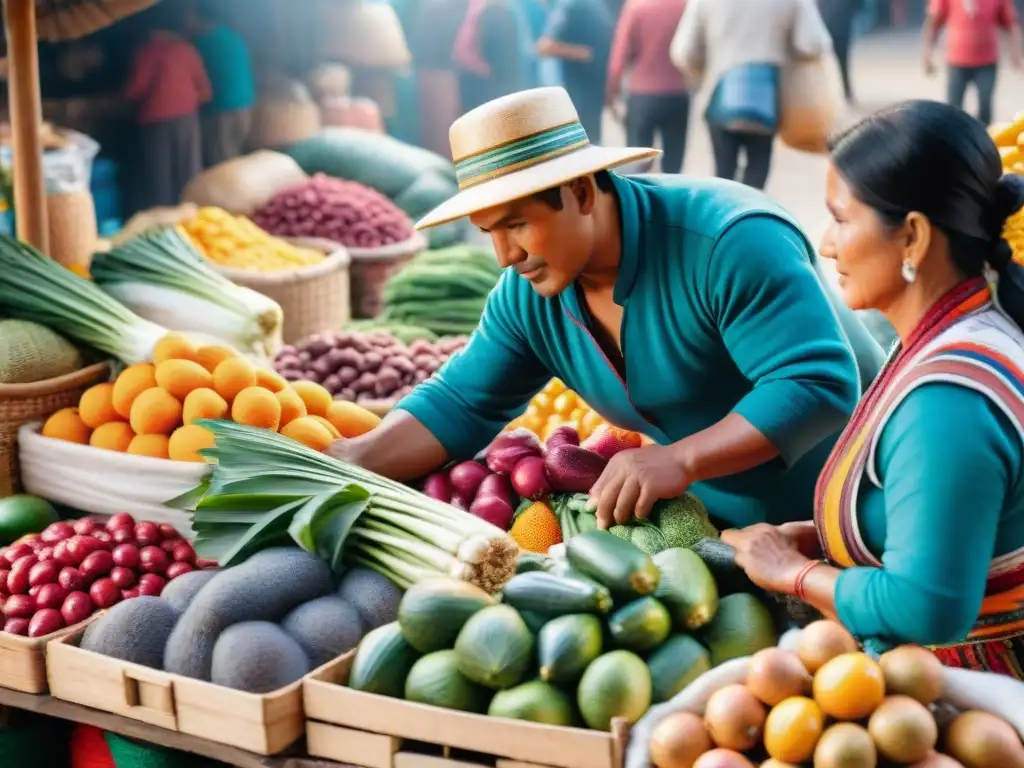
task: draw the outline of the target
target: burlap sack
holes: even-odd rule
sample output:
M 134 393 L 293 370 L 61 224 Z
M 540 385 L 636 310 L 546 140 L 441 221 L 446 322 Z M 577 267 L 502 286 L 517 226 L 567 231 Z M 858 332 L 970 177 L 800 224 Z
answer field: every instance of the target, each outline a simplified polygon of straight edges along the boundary
M 795 62 L 783 67 L 780 86 L 780 114 L 778 136 L 789 147 L 805 152 L 826 153 L 828 136 L 836 129 L 843 113 L 844 101 L 840 74 L 835 55 L 831 51 L 815 60 Z
M 200 206 L 215 206 L 236 214 L 249 215 L 283 188 L 300 182 L 309 177 L 292 158 L 273 151 L 261 150 L 251 154 L 226 161 L 199 174 L 187 187 L 183 196 L 183 202 L 190 202 Z

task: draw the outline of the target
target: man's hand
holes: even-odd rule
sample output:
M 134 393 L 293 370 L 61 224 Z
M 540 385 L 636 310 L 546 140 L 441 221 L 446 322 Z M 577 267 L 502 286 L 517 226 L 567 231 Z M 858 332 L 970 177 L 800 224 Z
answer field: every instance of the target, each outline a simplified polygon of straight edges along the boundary
M 590 492 L 589 508 L 595 509 L 599 527 L 604 530 L 616 524 L 624 524 L 632 518 L 646 519 L 655 502 L 659 500 L 677 497 L 687 490 L 691 481 L 678 459 L 672 446 L 651 445 L 621 452 L 613 457 Z
M 762 523 L 739 530 L 722 531 L 721 540 L 736 549 L 736 562 L 753 582 L 766 590 L 781 594 L 791 594 L 800 571 L 811 559 L 800 552 L 791 538 L 778 527 Z

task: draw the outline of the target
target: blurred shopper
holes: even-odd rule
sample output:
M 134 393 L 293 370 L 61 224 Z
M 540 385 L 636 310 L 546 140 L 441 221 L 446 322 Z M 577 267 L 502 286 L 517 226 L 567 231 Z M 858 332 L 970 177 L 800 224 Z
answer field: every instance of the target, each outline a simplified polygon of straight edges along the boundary
M 676 66 L 713 89 L 705 114 L 710 133 L 717 176 L 763 189 L 769 176 L 774 138 L 777 129 L 781 68 L 795 59 L 815 59 L 831 51 L 830 39 L 814 0 L 689 0 L 671 47 L 671 58 Z
M 934 53 L 940 31 L 947 28 L 946 61 L 948 67 L 947 102 L 962 109 L 967 87 L 973 84 L 977 92 L 979 108 L 977 117 L 985 125 L 992 123 L 992 103 L 995 89 L 999 56 L 999 32 L 1004 29 L 1009 35 L 1011 65 L 1018 70 L 1022 65 L 1022 37 L 1014 0 L 931 0 L 924 28 L 924 69 L 929 76 L 935 72 Z
M 212 91 L 201 57 L 191 43 L 180 35 L 181 19 L 174 11 L 175 6 L 168 4 L 157 6 L 152 17 L 154 26 L 132 62 L 125 98 L 136 105 L 142 155 L 142 165 L 149 197 L 145 205 L 151 207 L 176 205 L 187 183 L 202 170 L 202 142 L 199 113 L 200 107 L 212 99 Z
M 459 76 L 462 112 L 468 111 L 486 102 L 526 88 L 528 64 L 525 60 L 525 20 L 515 4 L 519 0 L 470 0 L 467 13 L 455 40 L 454 59 L 460 70 Z
M 242 155 L 249 136 L 257 94 L 250 56 L 246 43 L 238 33 L 219 21 L 209 3 L 192 2 L 187 6 L 185 17 L 186 29 L 201 57 L 212 89 L 212 99 L 202 107 L 201 116 L 204 164 L 211 166 Z
M 622 89 L 624 73 L 629 69 L 629 80 L 625 119 L 628 146 L 653 147 L 656 133 L 660 136 L 663 151 L 662 172 L 679 173 L 683 168 L 690 107 L 690 98 L 685 78 L 670 60 L 670 46 L 684 11 L 686 0 L 629 0 L 623 9 L 615 30 L 607 79 L 606 102 L 613 109 Z
M 850 51 L 854 35 L 854 22 L 863 4 L 863 0 L 819 0 L 819 9 L 832 40 L 833 48 L 837 58 L 842 78 L 844 92 L 847 102 L 854 103 L 854 99 L 850 69 Z
M 611 0 L 555 0 L 546 29 L 537 44 L 537 54 L 561 59 L 564 84 L 577 110 L 580 120 L 592 143 L 601 144 L 602 121 L 605 99 L 605 85 L 617 14 L 610 5 Z
M 552 0 L 523 0 L 523 5 L 530 30 L 532 42 L 535 44 L 543 35 L 552 9 Z M 536 80 L 538 86 L 558 86 L 562 85 L 561 62 L 558 58 L 537 55 L 536 60 L 537 75 Z
M 412 12 L 414 21 L 410 26 L 409 42 L 416 69 L 420 139 L 420 145 L 448 158 L 450 151 L 448 128 L 462 113 L 459 77 L 453 58 L 456 38 L 467 14 L 470 0 L 420 0 Z

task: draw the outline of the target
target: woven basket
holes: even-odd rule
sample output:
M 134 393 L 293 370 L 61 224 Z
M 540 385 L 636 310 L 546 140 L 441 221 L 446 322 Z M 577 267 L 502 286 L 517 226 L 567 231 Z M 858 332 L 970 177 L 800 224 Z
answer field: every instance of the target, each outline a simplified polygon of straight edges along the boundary
M 88 387 L 109 377 L 110 369 L 108 363 L 98 363 L 68 375 L 26 384 L 0 384 L 0 498 L 19 492 L 21 488 L 19 473 L 16 440 L 19 428 L 25 423 L 43 420 L 56 411 L 66 407 L 76 406 L 82 394 Z
M 389 277 L 427 247 L 427 241 L 421 232 L 416 232 L 414 236 L 405 241 L 382 247 L 370 249 L 347 248 L 351 258 L 352 314 L 355 318 L 366 319 L 378 316 L 383 310 L 383 289 Z
M 329 254 L 322 263 L 292 271 L 276 273 L 262 273 L 217 266 L 218 271 L 235 283 L 252 289 L 272 299 L 280 305 L 284 314 L 283 343 L 292 344 L 314 333 L 330 330 L 339 330 L 351 319 L 350 290 L 350 255 L 341 245 L 318 240 L 281 238 L 297 246 L 323 250 Z

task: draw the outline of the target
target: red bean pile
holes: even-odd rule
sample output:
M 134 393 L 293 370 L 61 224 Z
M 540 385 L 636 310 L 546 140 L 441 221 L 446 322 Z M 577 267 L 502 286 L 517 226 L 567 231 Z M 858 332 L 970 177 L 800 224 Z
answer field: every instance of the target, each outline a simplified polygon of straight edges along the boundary
M 172 525 L 149 522 L 137 522 L 128 514 L 120 513 L 103 522 L 94 518 L 55 522 L 39 533 L 28 536 L 0 550 L 0 604 L 5 620 L 3 632 L 38 638 L 83 621 L 97 611 L 138 595 L 159 596 L 167 582 L 183 574 L 201 567 L 215 567 L 215 562 L 197 560 L 195 551 Z
M 359 183 L 318 174 L 309 179 L 281 190 L 259 208 L 252 216 L 253 221 L 260 227 L 271 234 L 284 237 L 324 238 L 354 248 L 376 248 L 408 240 L 414 233 L 412 220 L 381 193 Z

